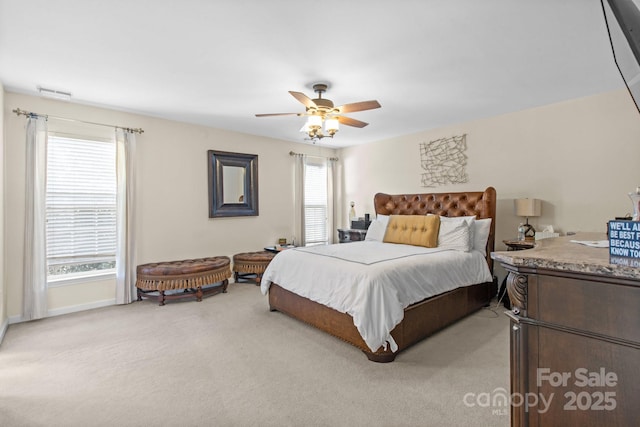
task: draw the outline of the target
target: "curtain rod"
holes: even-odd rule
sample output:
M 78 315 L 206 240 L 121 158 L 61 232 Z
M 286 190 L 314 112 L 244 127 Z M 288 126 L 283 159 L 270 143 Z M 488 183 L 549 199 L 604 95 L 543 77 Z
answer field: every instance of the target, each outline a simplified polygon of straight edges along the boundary
M 339 159 L 340 158 L 334 157 L 327 157 L 310 155 L 299 153 L 293 152 L 295 151 L 290 151 L 289 154 L 291 156 L 309 156 L 314 157 L 325 158 L 332 161 L 338 161 Z
M 94 125 L 112 127 L 117 129 L 121 129 L 128 132 L 141 134 L 145 131 L 140 128 L 130 128 L 107 124 L 93 122 L 81 120 L 49 115 L 45 115 L 37 113 L 27 111 L 17 108 L 12 111 L 19 116 L 21 115 L 33 117 L 43 117 L 47 119 L 50 118 L 61 120 L 77 122 Z

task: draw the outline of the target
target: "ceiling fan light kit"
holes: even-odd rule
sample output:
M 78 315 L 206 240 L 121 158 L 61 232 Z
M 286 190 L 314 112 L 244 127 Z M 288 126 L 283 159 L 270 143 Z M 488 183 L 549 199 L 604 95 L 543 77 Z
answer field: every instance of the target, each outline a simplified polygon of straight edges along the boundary
M 289 91 L 290 94 L 305 106 L 305 113 L 286 113 L 256 114 L 256 117 L 291 115 L 304 116 L 308 117 L 306 122 L 300 131 L 305 133 L 310 141 L 315 141 L 328 137 L 333 138 L 338 131 L 340 123 L 349 126 L 362 128 L 368 125 L 367 123 L 341 115 L 344 113 L 361 111 L 379 108 L 382 106 L 376 100 L 347 104 L 338 107 L 334 107 L 334 103 L 330 100 L 322 97 L 322 95 L 328 88 L 327 84 L 319 83 L 313 85 L 313 89 L 318 95 L 316 99 L 311 99 L 301 92 Z
M 339 129 L 339 123 L 338 119 L 332 116 L 325 116 L 324 118 L 320 115 L 310 115 L 305 124 L 300 131 L 307 134 L 309 138 L 307 139 L 318 140 L 327 137 L 333 138 Z M 324 133 L 322 130 L 323 120 L 324 122 Z

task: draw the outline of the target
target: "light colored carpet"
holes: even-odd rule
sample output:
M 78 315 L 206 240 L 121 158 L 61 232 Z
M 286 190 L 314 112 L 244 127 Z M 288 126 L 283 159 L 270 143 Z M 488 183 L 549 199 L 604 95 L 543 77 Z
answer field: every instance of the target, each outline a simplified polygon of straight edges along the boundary
M 482 310 L 403 352 L 390 364 L 370 363 L 360 350 L 278 312 L 269 312 L 267 300 L 253 283 L 229 284 L 229 292 L 194 301 L 172 301 L 162 308 L 149 301 L 88 311 L 10 326 L 0 349 L 0 426 L 19 426 L 421 426 L 508 426 L 509 416 L 491 407 L 467 406 L 463 400 L 466 393 L 490 393 L 500 387 L 509 390 L 509 321 L 500 310 Z

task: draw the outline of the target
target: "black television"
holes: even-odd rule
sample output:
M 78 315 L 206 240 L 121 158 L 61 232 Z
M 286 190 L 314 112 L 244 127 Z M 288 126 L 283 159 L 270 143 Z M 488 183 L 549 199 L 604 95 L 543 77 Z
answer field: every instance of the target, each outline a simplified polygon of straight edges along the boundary
M 640 0 L 601 0 L 605 20 L 613 52 L 614 61 L 640 113 Z

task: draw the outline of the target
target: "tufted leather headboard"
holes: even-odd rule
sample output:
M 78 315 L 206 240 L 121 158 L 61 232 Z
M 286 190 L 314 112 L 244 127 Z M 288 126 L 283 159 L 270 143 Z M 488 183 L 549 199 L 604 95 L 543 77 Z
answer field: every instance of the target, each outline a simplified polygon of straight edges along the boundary
M 493 274 L 493 261 L 490 254 L 494 249 L 495 241 L 496 190 L 490 186 L 483 192 L 458 192 L 393 195 L 379 193 L 374 196 L 375 213 L 385 215 L 425 215 L 429 213 L 450 217 L 467 216 L 474 216 L 478 219 L 492 218 L 489 237 L 487 241 L 487 262 Z

